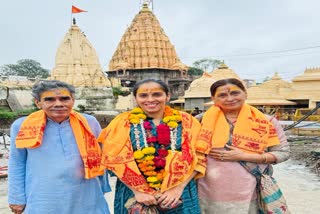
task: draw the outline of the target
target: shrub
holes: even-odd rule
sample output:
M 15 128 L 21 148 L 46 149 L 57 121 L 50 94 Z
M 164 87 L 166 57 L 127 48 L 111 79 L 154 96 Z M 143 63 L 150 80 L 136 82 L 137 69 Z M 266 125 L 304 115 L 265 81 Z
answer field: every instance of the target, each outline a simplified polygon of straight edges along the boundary
M 0 119 L 12 120 L 13 119 L 17 117 L 18 115 L 18 113 L 14 112 L 6 112 L 2 111 L 4 112 L 0 112 Z
M 15 112 L 9 111 L 0 111 L 0 119 L 4 119 L 8 120 L 17 119 L 17 118 L 22 116 L 26 116 L 35 111 L 37 110 L 35 109 L 27 109 L 29 110 L 24 110 Z
M 112 87 L 114 97 L 117 98 L 118 98 L 119 94 L 121 96 L 127 96 L 131 93 L 130 92 L 129 90 L 122 90 L 122 88 L 120 87 Z
M 84 105 L 80 104 L 77 106 L 80 112 L 85 112 L 85 110 L 86 110 Z

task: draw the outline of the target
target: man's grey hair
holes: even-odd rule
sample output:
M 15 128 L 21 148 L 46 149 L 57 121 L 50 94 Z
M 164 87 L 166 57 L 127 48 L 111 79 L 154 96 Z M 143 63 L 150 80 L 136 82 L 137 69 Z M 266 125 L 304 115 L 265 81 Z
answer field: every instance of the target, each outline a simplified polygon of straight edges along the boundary
M 75 87 L 67 83 L 61 81 L 55 80 L 41 80 L 33 85 L 32 90 L 32 95 L 35 99 L 40 101 L 40 97 L 42 93 L 49 90 L 63 88 L 68 90 L 72 95 L 74 98 L 75 91 Z

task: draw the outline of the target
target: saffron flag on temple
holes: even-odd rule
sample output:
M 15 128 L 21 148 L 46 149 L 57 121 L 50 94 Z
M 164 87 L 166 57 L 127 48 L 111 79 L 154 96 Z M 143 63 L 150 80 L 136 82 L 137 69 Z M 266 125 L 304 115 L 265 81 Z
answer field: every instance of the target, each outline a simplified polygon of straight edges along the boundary
M 84 10 L 83 10 L 72 5 L 72 13 L 78 13 L 85 12 L 89 12 Z

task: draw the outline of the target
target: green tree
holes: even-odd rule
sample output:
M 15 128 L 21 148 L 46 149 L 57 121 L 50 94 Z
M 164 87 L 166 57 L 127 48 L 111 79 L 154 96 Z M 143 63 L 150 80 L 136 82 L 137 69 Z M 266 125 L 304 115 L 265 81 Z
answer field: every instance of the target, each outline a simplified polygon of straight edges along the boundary
M 219 60 L 206 58 L 205 59 L 201 59 L 196 61 L 193 63 L 193 67 L 194 67 L 203 71 L 207 71 L 210 72 L 216 68 L 221 64 L 224 62 L 221 60 Z
M 0 67 L 0 74 L 3 75 L 9 75 L 26 76 L 29 78 L 33 78 L 37 77 L 42 78 L 47 78 L 49 75 L 49 70 L 44 68 L 42 68 L 40 63 L 34 60 L 30 59 L 22 59 L 17 61 L 17 64 L 7 64 Z
M 202 75 L 204 71 L 200 69 L 193 67 L 189 67 L 187 72 L 188 72 L 189 75 L 194 76 L 201 76 Z

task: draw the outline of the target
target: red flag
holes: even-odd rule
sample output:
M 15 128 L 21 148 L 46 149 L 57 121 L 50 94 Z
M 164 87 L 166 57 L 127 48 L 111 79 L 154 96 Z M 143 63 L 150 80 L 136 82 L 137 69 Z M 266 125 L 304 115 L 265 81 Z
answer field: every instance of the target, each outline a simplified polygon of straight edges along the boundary
M 85 12 L 89 12 L 84 10 L 83 10 L 72 5 L 72 13 L 78 13 Z

